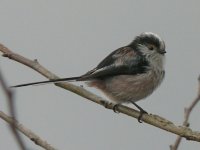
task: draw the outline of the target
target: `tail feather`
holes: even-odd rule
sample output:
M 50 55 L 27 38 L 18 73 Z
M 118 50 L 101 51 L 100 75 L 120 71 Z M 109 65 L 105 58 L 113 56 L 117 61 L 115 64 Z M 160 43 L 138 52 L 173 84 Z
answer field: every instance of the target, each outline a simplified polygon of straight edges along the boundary
M 14 88 L 27 86 L 34 85 L 46 84 L 51 83 L 55 83 L 63 81 L 74 81 L 72 80 L 76 81 L 82 77 L 71 77 L 69 78 L 63 78 L 52 80 L 48 80 L 44 81 L 34 82 L 22 84 L 12 86 L 9 88 Z

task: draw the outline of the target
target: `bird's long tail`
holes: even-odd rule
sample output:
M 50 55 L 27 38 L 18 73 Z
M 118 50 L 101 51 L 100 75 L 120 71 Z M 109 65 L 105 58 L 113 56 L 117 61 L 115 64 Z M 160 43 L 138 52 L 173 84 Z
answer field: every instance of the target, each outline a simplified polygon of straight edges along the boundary
M 52 80 L 48 80 L 44 81 L 34 82 L 22 84 L 12 86 L 9 88 L 14 88 L 27 86 L 34 85 L 46 84 L 51 83 L 57 83 L 63 81 L 76 81 L 82 77 L 70 77 L 68 78 L 63 78 Z

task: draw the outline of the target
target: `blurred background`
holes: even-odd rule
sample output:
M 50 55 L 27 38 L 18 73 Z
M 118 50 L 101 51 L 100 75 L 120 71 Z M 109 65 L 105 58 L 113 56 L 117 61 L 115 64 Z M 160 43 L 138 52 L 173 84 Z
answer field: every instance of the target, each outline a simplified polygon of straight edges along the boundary
M 199 75 L 200 53 L 199 43 L 200 27 L 200 1 L 194 0 L 175 0 L 161 1 L 155 0 L 149 1 L 123 0 L 75 0 L 20 0 L 16 1 L 0 0 L 0 42 L 15 52 L 32 59 L 37 59 L 44 66 L 61 77 L 68 77 L 80 75 L 95 67 L 102 59 L 112 51 L 131 42 L 135 36 L 145 31 L 155 32 L 165 40 L 167 53 L 166 56 L 166 77 L 159 89 L 146 99 L 137 103 L 150 113 L 156 114 L 166 118 L 178 125 L 182 124 L 184 108 L 189 105 L 196 95 L 198 86 L 197 79 Z M 52 85 L 43 85 L 41 86 L 31 86 L 14 90 L 18 117 L 19 121 L 55 147 L 61 150 L 68 149 L 100 150 L 157 149 L 164 149 L 168 150 L 170 144 L 174 143 L 177 136 L 144 123 L 140 124 L 137 120 L 122 114 L 117 114 L 70 92 L 61 89 Z M 23 83 L 43 80 L 47 80 L 43 76 L 25 66 L 6 58 L 0 57 L 0 67 L 9 85 L 13 85 Z M 2 119 L 0 122 L 0 149 L 6 149 L 15 150 L 19 149 L 6 123 Z M 200 130 L 199 105 L 197 105 L 190 118 L 190 127 L 195 130 Z M 181 144 L 179 149 L 184 150 L 200 148 L 199 143 L 190 141 L 184 139 Z M 0 110 L 8 113 L 6 99 L 0 87 Z M 28 148 L 38 150 L 42 149 L 23 136 Z M 92 88 L 88 88 L 84 85 L 89 90 L 101 96 L 101 93 Z M 84 83 L 75 83 L 81 85 Z

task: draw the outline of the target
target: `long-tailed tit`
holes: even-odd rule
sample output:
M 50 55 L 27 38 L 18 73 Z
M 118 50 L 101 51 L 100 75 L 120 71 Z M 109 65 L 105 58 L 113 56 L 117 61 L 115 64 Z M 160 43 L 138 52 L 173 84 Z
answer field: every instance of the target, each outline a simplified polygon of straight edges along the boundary
M 135 37 L 135 38 L 131 43 L 114 51 L 110 54 L 102 61 L 96 67 L 85 74 L 77 77 L 65 78 L 58 79 L 24 84 L 17 85 L 11 87 L 19 87 L 47 83 L 53 83 L 63 81 L 67 81 L 71 80 L 78 81 L 87 81 L 88 86 L 94 87 L 100 90 L 112 100 L 117 104 L 126 103 L 132 103 L 139 109 L 141 113 L 140 119 L 142 115 L 145 111 L 135 103 L 135 102 L 145 98 L 151 94 L 161 83 L 163 79 L 165 74 L 164 67 L 164 62 L 165 58 L 164 54 L 166 53 L 165 48 L 165 44 L 163 40 L 156 34 L 149 32 L 145 32 Z

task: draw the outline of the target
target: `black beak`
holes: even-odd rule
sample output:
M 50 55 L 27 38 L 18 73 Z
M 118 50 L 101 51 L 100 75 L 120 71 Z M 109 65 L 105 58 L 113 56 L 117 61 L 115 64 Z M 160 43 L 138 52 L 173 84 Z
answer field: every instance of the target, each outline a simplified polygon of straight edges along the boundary
M 164 49 L 162 50 L 160 50 L 159 53 L 164 55 L 166 52 Z

